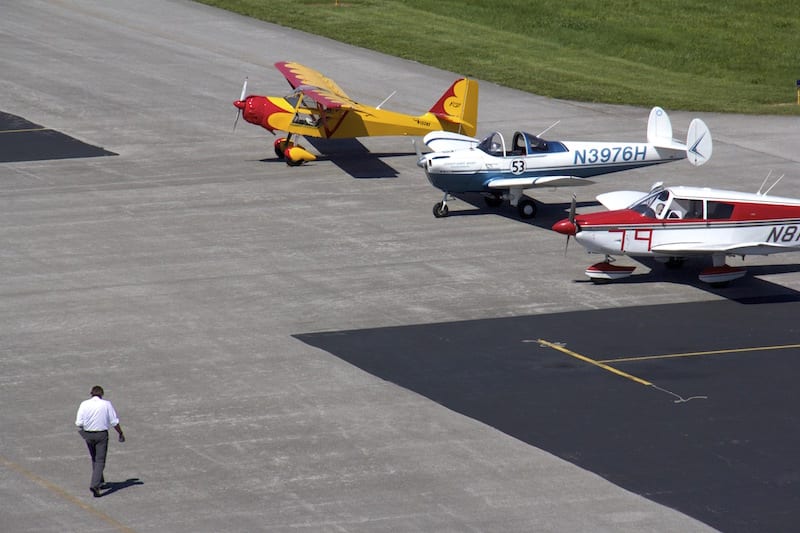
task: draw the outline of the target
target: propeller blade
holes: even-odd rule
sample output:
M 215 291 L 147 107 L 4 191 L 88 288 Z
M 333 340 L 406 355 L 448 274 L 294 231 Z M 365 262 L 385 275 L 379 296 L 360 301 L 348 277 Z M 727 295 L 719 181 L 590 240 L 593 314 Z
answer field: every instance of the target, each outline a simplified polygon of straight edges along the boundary
M 245 96 L 246 96 L 246 92 L 248 80 L 248 78 L 247 76 L 244 80 L 244 81 L 241 93 L 239 100 L 244 100 Z
M 578 228 L 575 217 L 576 213 L 576 196 L 573 192 L 570 208 L 568 220 L 575 226 L 576 232 Z M 566 257 L 570 240 L 570 234 L 567 234 L 567 239 L 566 241 L 564 255 Z
M 573 192 L 572 199 L 569 214 L 569 221 L 574 224 L 575 223 L 576 205 L 576 196 Z
M 244 101 L 246 94 L 247 85 L 248 81 L 248 77 L 245 77 L 239 101 Z M 234 132 L 235 130 L 239 119 L 241 115 L 241 108 L 238 108 L 235 120 L 233 127 Z

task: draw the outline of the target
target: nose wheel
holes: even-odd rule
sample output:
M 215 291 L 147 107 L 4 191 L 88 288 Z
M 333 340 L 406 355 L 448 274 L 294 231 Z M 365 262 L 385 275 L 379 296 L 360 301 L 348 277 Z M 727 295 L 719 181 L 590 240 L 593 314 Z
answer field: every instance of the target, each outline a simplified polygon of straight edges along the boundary
M 449 209 L 445 202 L 439 202 L 434 205 L 432 210 L 434 217 L 439 218 L 443 218 L 449 216 Z

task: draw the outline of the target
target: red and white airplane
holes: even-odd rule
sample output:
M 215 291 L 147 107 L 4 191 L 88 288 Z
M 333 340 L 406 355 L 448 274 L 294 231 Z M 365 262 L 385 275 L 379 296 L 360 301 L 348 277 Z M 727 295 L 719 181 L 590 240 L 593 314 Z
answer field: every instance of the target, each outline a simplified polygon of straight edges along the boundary
M 630 276 L 636 267 L 612 265 L 613 256 L 652 257 L 676 267 L 690 256 L 710 256 L 713 264 L 699 273 L 699 280 L 716 286 L 726 284 L 745 275 L 746 269 L 727 265 L 726 256 L 766 255 L 800 250 L 800 199 L 768 196 L 769 191 L 753 193 L 694 187 L 665 187 L 658 182 L 649 192 L 623 191 L 601 194 L 596 199 L 610 211 L 576 215 L 574 197 L 569 217 L 554 224 L 552 230 L 575 238 L 590 253 L 606 254 L 605 260 L 588 267 L 585 272 L 592 281 L 600 283 Z

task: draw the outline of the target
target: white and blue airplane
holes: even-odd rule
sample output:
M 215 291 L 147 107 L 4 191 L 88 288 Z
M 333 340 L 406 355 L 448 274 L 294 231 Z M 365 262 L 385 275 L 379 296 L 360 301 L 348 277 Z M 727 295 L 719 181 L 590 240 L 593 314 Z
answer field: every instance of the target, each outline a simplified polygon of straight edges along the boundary
M 696 166 L 702 165 L 710 158 L 712 151 L 712 139 L 709 129 L 701 119 L 695 118 L 690 124 L 685 144 L 673 139 L 671 122 L 666 112 L 660 107 L 654 107 L 650 112 L 647 131 L 647 143 L 558 141 L 546 140 L 532 134 L 519 131 L 514 133 L 511 145 L 507 145 L 501 133 L 495 131 L 482 140 L 453 132 L 435 131 L 424 136 L 423 141 L 432 152 L 418 155 L 418 166 L 422 167 L 432 185 L 444 192 L 444 199 L 433 206 L 433 216 L 440 218 L 449 215 L 448 200 L 455 193 L 482 193 L 488 206 L 498 206 L 505 200 L 518 209 L 520 218 L 534 218 L 537 206 L 532 199 L 524 195 L 525 189 L 543 186 L 562 186 L 586 183 L 589 177 L 684 159 Z

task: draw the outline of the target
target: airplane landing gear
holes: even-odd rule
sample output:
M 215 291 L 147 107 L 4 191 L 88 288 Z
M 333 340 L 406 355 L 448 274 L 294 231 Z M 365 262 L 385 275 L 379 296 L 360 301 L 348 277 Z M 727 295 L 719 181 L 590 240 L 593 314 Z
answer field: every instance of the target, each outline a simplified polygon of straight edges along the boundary
M 612 264 L 613 258 L 606 256 L 605 261 L 592 265 L 585 270 L 585 273 L 594 284 L 601 284 L 608 283 L 612 281 L 630 276 L 634 272 L 635 266 L 617 266 Z
M 746 273 L 746 269 L 739 267 L 733 267 L 726 264 L 724 255 L 714 255 L 712 258 L 713 262 L 713 266 L 705 269 L 701 271 L 698 277 L 703 282 L 708 283 L 713 287 L 725 287 L 732 281 L 743 277 Z
M 284 153 L 287 148 L 290 144 L 289 138 L 282 137 L 277 139 L 274 143 L 274 150 L 277 158 L 281 160 L 285 157 Z
M 537 207 L 534 201 L 530 199 L 526 198 L 519 201 L 517 206 L 518 212 L 520 217 L 524 219 L 530 219 L 535 217 L 537 211 Z
M 277 139 L 274 143 L 274 150 L 278 159 L 284 160 L 290 166 L 299 166 L 306 162 L 316 160 L 316 156 L 311 153 L 303 147 L 291 141 L 291 135 L 290 137 Z
M 448 197 L 448 193 L 445 193 L 442 201 L 437 203 L 433 206 L 433 210 L 432 210 L 434 217 L 439 218 L 443 218 L 449 216 L 449 209 L 446 202 Z
M 443 202 L 437 202 L 433 207 L 433 215 L 437 218 L 443 218 L 449 216 L 449 209 L 447 205 Z
M 537 207 L 534 201 L 523 194 L 523 189 L 519 188 L 513 188 L 509 190 L 508 195 L 509 200 L 512 207 L 517 207 L 519 216 L 523 219 L 530 219 L 535 217 L 537 211 Z

